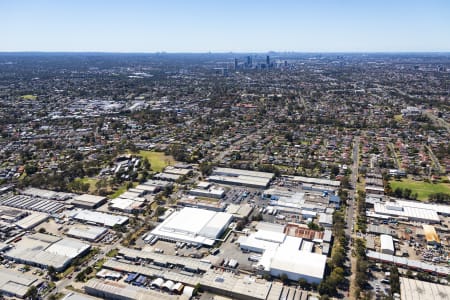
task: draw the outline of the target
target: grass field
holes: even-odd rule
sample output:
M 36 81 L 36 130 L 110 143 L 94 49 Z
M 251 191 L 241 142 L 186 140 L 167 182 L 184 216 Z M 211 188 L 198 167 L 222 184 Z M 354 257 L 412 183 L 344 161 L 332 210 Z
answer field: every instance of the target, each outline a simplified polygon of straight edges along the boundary
M 418 193 L 418 200 L 428 200 L 428 195 L 435 193 L 443 193 L 450 194 L 450 184 L 446 183 L 438 183 L 434 184 L 421 181 L 417 181 L 410 179 L 402 179 L 401 181 L 393 180 L 390 181 L 390 185 L 393 191 L 398 187 L 403 189 L 407 188 L 412 190 L 412 193 Z
M 90 185 L 89 192 L 91 193 L 95 192 L 96 188 L 96 184 L 99 180 L 95 178 L 94 178 L 85 177 L 80 179 L 82 183 L 89 183 Z
M 37 98 L 37 96 L 29 94 L 28 95 L 24 95 L 20 97 L 24 100 L 36 100 Z
M 151 165 L 151 169 L 156 172 L 161 172 L 166 166 L 175 164 L 175 159 L 171 156 L 167 156 L 162 152 L 148 151 L 142 150 L 137 154 L 143 157 L 148 159 Z
M 402 121 L 403 117 L 400 113 L 399 115 L 396 115 L 394 116 L 394 120 L 398 121 Z

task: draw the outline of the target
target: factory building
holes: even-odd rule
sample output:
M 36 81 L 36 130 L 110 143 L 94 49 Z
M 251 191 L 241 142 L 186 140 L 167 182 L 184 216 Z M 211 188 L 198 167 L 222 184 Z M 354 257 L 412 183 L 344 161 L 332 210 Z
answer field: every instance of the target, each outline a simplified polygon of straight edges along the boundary
M 246 236 L 242 236 L 237 240 L 242 250 L 251 252 L 262 253 L 262 257 L 255 266 L 259 270 L 269 273 L 271 276 L 278 277 L 282 274 L 286 274 L 290 280 L 298 281 L 301 277 L 311 283 L 320 283 L 323 278 L 327 259 L 326 255 L 312 253 L 313 243 L 307 241 L 301 238 L 285 235 L 283 226 L 265 226 L 256 232 Z
M 106 228 L 102 227 L 79 224 L 80 225 L 75 225 L 71 227 L 70 228 L 67 232 L 66 235 L 70 237 L 73 237 L 79 239 L 85 240 L 91 242 L 96 242 L 106 235 L 108 231 Z
M 175 242 L 179 241 L 184 242 L 212 246 L 217 238 L 221 235 L 232 221 L 232 215 L 227 213 L 195 208 L 186 207 L 181 210 L 173 212 L 167 219 L 156 227 L 151 233 L 163 240 L 166 240 Z
M 38 288 L 44 281 L 37 276 L 26 274 L 20 273 L 14 270 L 4 269 L 0 269 L 0 295 L 3 295 L 9 297 L 25 298 L 25 296 L 29 288 L 33 286 Z
M 128 222 L 129 218 L 125 216 L 122 216 L 99 212 L 86 210 L 75 210 L 70 212 L 68 216 L 73 219 L 82 222 L 90 224 L 95 224 L 108 227 L 113 227 L 118 224 L 119 226 L 124 225 Z
M 71 204 L 77 207 L 81 208 L 90 209 L 94 209 L 99 207 L 105 203 L 106 203 L 107 199 L 106 197 L 92 195 L 86 194 L 85 194 L 74 197 L 72 202 Z
M 84 255 L 90 250 L 91 246 L 73 239 L 65 238 L 44 234 L 37 233 L 32 235 L 24 236 L 4 253 L 4 257 L 13 261 L 43 268 L 54 267 L 56 271 L 62 271 L 69 266 L 73 259 Z
M 218 167 L 213 170 L 212 174 L 208 177 L 208 181 L 213 182 L 224 184 L 234 185 L 245 186 L 256 188 L 266 188 L 275 175 L 274 173 L 252 171 L 236 169 L 228 168 L 220 168 Z

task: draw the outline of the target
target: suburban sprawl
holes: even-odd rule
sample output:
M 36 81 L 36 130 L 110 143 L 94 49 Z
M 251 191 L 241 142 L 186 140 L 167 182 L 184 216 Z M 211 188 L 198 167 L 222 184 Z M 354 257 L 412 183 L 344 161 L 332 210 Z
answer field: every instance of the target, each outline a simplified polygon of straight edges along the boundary
M 0 53 L 0 297 L 8 299 L 63 299 L 67 300 L 112 299 L 205 299 L 282 300 L 367 299 L 450 299 L 450 56 L 446 54 L 306 54 L 273 52 L 265 54 L 212 53 L 200 54 L 28 53 Z

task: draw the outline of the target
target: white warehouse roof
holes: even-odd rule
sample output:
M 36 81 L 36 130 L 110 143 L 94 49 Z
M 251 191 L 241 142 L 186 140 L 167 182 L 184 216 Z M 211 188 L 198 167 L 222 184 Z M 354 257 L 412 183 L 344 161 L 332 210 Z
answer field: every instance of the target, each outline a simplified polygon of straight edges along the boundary
M 70 227 L 69 231 L 66 233 L 67 235 L 83 239 L 92 240 L 96 240 L 101 236 L 106 233 L 107 229 L 103 227 L 94 226 L 82 225 L 75 225 L 71 227 Z
M 394 244 L 392 236 L 383 234 L 381 235 L 380 236 L 381 250 L 383 253 L 387 252 L 391 252 L 386 254 L 393 254 L 395 251 Z
M 115 225 L 123 225 L 128 221 L 128 217 L 98 212 L 94 211 L 84 210 L 75 210 L 69 213 L 69 215 L 72 218 L 82 221 L 94 223 L 104 225 L 109 227 L 113 227 Z
M 216 239 L 230 223 L 232 219 L 232 215 L 227 213 L 211 211 L 209 210 L 186 207 L 180 211 L 176 211 L 152 231 L 154 235 L 169 239 L 197 243 L 211 245 L 214 243 L 214 239 Z

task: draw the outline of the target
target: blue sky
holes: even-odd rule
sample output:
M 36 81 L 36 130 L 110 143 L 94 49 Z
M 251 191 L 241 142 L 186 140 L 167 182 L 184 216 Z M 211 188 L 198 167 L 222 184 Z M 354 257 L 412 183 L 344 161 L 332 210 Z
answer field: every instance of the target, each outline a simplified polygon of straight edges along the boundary
M 372 52 L 419 51 L 450 51 L 450 0 L 281 0 L 183 0 L 122 0 L 0 0 L 0 51 L 53 51 L 168 52 L 256 52 L 279 51 L 320 52 Z

